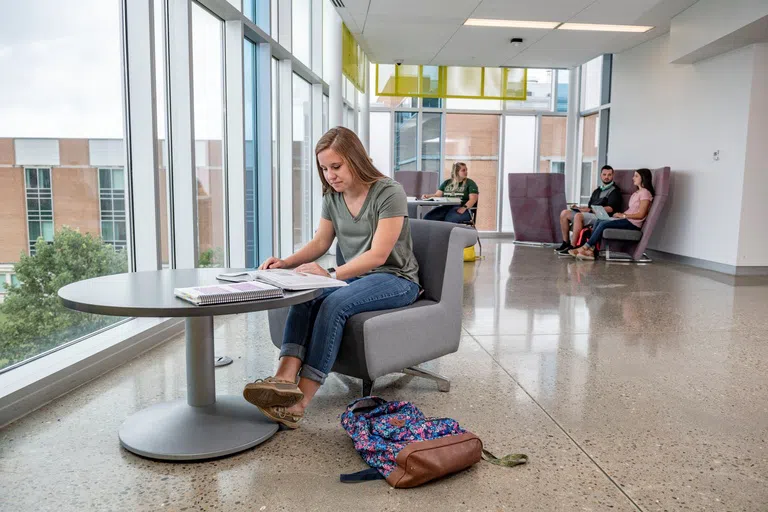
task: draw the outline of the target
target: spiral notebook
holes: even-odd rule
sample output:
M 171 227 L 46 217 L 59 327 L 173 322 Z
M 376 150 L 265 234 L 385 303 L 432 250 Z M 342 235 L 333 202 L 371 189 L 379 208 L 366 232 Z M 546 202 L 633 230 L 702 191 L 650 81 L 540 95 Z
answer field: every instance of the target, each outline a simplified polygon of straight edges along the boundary
M 265 283 L 251 281 L 224 285 L 226 284 L 221 284 L 195 287 L 179 288 L 174 288 L 174 295 L 179 298 L 197 305 L 206 305 L 279 298 L 284 296 L 283 290 Z

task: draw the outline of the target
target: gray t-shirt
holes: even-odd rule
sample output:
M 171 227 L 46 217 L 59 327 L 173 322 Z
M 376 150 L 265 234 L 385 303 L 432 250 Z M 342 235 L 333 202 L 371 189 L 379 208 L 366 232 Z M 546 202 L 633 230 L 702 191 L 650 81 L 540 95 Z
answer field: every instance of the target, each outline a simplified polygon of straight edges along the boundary
M 368 273 L 390 273 L 419 284 L 418 273 L 418 263 L 414 255 L 408 215 L 406 194 L 400 184 L 388 177 L 373 183 L 357 217 L 352 216 L 344 200 L 343 195 L 332 190 L 323 196 L 322 217 L 332 221 L 338 243 L 336 245 L 347 262 L 370 250 L 379 219 L 398 217 L 404 217 L 401 233 L 392 251 L 384 264 Z

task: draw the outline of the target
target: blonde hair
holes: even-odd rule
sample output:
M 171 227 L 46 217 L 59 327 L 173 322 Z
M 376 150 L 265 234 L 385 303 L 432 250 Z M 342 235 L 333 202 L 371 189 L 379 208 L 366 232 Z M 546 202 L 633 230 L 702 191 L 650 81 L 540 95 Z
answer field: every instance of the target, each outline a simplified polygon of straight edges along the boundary
M 467 165 L 463 162 L 455 162 L 452 167 L 451 176 L 452 182 L 455 184 L 459 183 L 462 181 L 459 177 L 459 173 L 463 167 L 464 168 L 468 169 Z
M 344 127 L 335 127 L 327 131 L 318 141 L 315 150 L 317 168 L 322 185 L 323 196 L 333 190 L 325 178 L 318 157 L 319 153 L 330 148 L 340 155 L 350 169 L 352 175 L 366 185 L 370 185 L 386 177 L 376 169 L 361 142 L 354 132 Z

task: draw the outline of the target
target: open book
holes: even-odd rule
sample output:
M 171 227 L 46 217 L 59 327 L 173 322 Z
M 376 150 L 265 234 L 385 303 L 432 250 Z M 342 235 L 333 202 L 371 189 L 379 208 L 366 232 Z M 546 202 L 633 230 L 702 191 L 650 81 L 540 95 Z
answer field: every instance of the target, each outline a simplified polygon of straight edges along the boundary
M 348 286 L 346 282 L 328 277 L 314 275 L 310 274 L 298 273 L 293 270 L 281 269 L 270 269 L 268 270 L 259 270 L 231 273 L 224 273 L 217 275 L 217 279 L 231 282 L 260 281 L 275 286 L 284 290 L 295 291 Z
M 257 282 L 243 282 L 229 285 L 224 284 L 182 288 L 174 288 L 174 295 L 177 297 L 197 305 L 205 305 L 225 303 L 268 299 L 284 297 L 283 290 L 279 288 L 265 283 Z

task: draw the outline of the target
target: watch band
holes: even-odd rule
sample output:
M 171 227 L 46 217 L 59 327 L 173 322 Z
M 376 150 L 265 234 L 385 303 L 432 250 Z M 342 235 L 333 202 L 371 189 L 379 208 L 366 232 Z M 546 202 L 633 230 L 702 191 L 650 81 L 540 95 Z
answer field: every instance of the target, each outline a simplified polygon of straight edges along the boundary
M 327 268 L 326 270 L 331 278 L 336 279 L 336 269 L 333 267 L 329 267 L 331 268 Z

